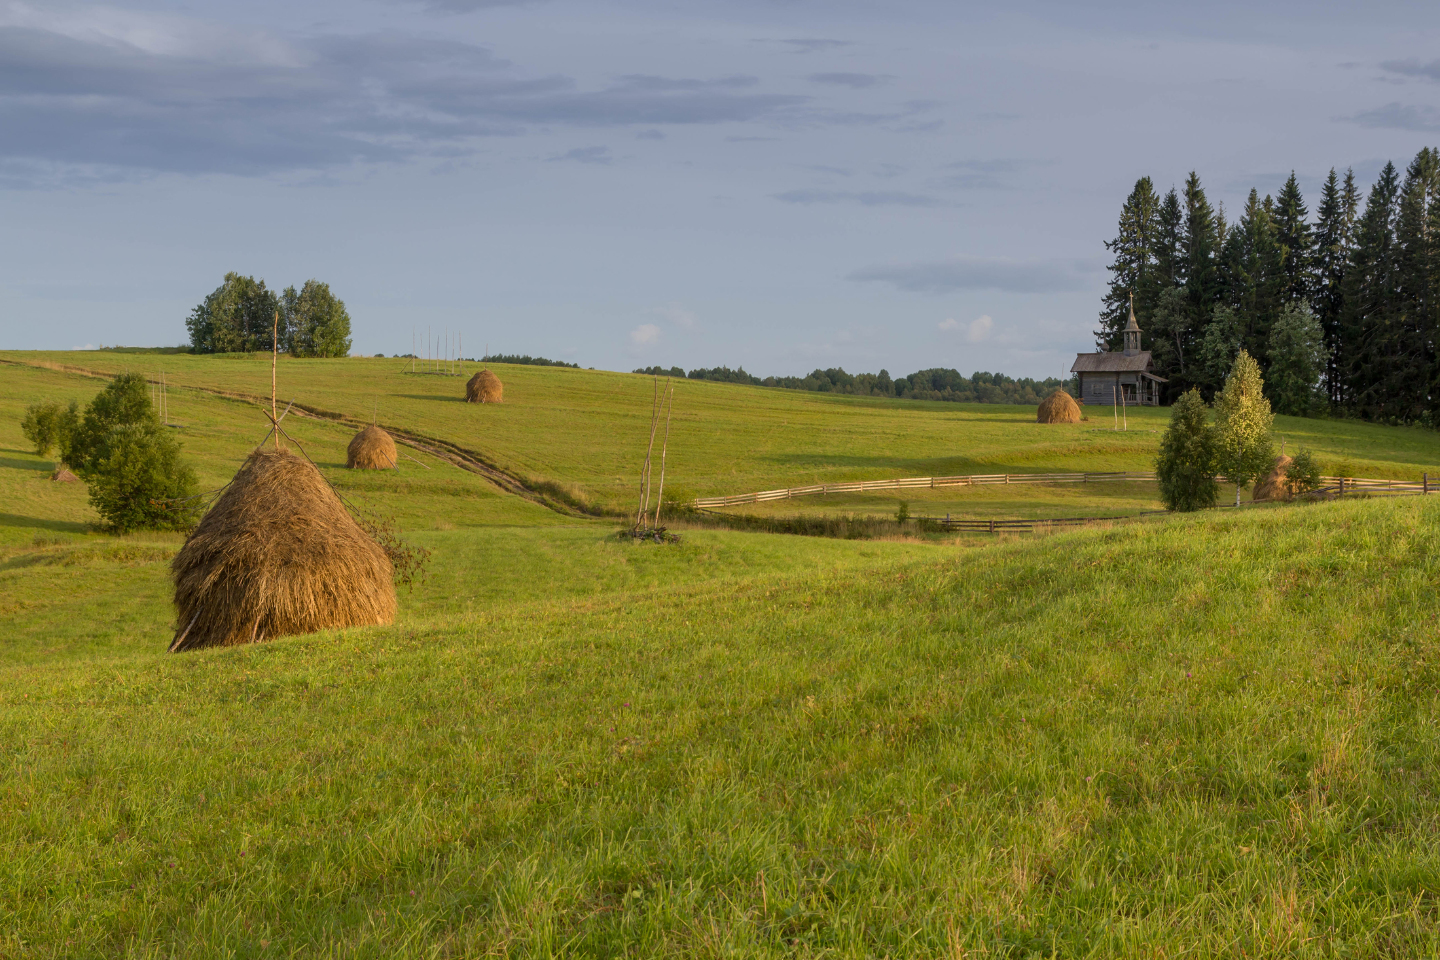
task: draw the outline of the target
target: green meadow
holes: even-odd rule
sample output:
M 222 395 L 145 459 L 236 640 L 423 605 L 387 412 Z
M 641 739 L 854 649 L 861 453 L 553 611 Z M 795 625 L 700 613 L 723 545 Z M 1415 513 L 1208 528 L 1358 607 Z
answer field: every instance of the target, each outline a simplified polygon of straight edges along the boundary
M 619 518 L 559 513 L 413 448 L 393 473 L 343 470 L 351 426 L 292 412 L 285 428 L 356 508 L 389 516 L 432 554 L 425 579 L 401 590 L 397 623 L 173 656 L 168 566 L 181 536 L 99 532 L 82 484 L 57 484 L 20 436 L 19 416 L 31 401 L 93 397 L 107 372 L 165 370 L 174 427 L 206 490 L 219 489 L 266 433 L 270 358 L 80 353 L 0 354 L 0 957 L 1424 957 L 1440 955 L 1440 729 L 1439 498 L 1380 498 L 1154 517 L 1051 534 L 839 540 L 686 527 L 679 545 L 632 544 L 618 538 Z M 890 401 L 679 381 L 666 485 L 693 497 L 827 481 L 971 473 L 1149 469 L 1168 410 L 1130 411 L 1124 433 L 1099 412 L 1077 426 L 1035 425 L 1033 408 Z M 648 378 L 599 371 L 503 366 L 504 405 L 464 405 L 462 379 L 410 372 L 399 359 L 280 360 L 281 400 L 454 443 L 530 482 L 563 485 L 598 513 L 633 510 L 654 387 Z M 1278 418 L 1277 435 L 1316 451 L 1325 473 L 1406 479 L 1440 471 L 1440 433 L 1349 422 Z M 1157 508 L 1145 483 L 905 491 L 912 515 L 1128 516 Z M 894 514 L 898 497 L 805 498 L 746 511 Z

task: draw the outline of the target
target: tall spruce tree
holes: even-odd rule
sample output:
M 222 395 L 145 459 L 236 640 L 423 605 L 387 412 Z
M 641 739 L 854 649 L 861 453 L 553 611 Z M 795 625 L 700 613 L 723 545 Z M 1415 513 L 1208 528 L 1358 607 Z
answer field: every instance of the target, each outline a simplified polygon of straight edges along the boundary
M 1156 276 L 1160 288 L 1184 286 L 1186 275 L 1182 239 L 1184 220 L 1184 211 L 1177 191 L 1172 187 L 1161 201 L 1157 217 L 1158 223 L 1158 234 L 1155 248 Z
M 1207 317 L 1220 297 L 1222 286 L 1218 255 L 1224 242 L 1219 221 L 1201 186 L 1198 174 L 1192 171 L 1187 179 L 1184 192 L 1184 220 L 1181 239 L 1187 297 L 1195 317 Z
M 1313 234 L 1308 219 L 1308 210 L 1304 201 L 1293 169 L 1275 202 L 1274 216 L 1276 238 L 1281 254 L 1283 276 L 1279 291 L 1282 304 L 1310 302 L 1315 283 L 1314 279 Z
M 1158 243 L 1160 200 L 1149 177 L 1141 177 L 1122 207 L 1116 238 L 1105 245 L 1114 257 L 1109 269 L 1112 275 L 1110 286 L 1103 300 L 1098 329 L 1095 333 L 1097 347 L 1103 350 L 1120 350 L 1122 343 L 1121 332 L 1127 322 L 1132 294 L 1136 313 L 1143 327 L 1151 314 L 1159 285 L 1156 270 L 1155 248 Z
M 1314 285 L 1312 289 L 1312 307 L 1323 333 L 1326 356 L 1324 375 L 1326 394 L 1331 405 L 1339 407 L 1343 397 L 1341 378 L 1341 316 L 1343 311 L 1345 271 L 1352 251 L 1354 224 L 1359 196 L 1352 170 L 1347 170 L 1343 190 L 1335 171 L 1332 167 L 1325 182 L 1319 207 L 1314 248 Z
M 1397 316 L 1386 332 L 1390 338 L 1383 352 L 1389 359 L 1377 389 L 1385 397 L 1393 419 L 1411 422 L 1427 416 L 1431 410 L 1430 389 L 1435 376 L 1435 334 L 1440 322 L 1437 312 L 1437 283 L 1440 279 L 1440 244 L 1435 233 L 1437 213 L 1440 209 L 1440 154 L 1430 148 L 1423 148 L 1410 164 L 1398 199 L 1396 219 L 1396 274 Z
M 1344 385 L 1343 402 L 1349 411 L 1370 418 L 1384 418 L 1390 413 L 1384 392 L 1377 386 L 1385 379 L 1386 349 L 1392 339 L 1389 331 L 1397 322 L 1395 224 L 1400 178 L 1393 163 L 1387 163 L 1371 188 L 1364 211 L 1356 224 L 1354 245 L 1344 279 L 1344 301 L 1340 324 L 1341 379 Z
M 1186 512 L 1214 506 L 1217 498 L 1216 473 L 1216 436 L 1208 417 L 1206 406 L 1197 389 L 1191 389 L 1179 397 L 1173 407 L 1170 424 L 1162 438 L 1155 466 L 1162 502 L 1167 510 Z
M 1292 302 L 1282 308 L 1270 330 L 1266 391 L 1278 413 L 1295 416 L 1307 416 L 1316 412 L 1323 400 L 1321 384 L 1325 357 L 1323 332 L 1308 303 Z
M 1280 307 L 1283 284 L 1283 250 L 1278 240 L 1278 232 L 1269 196 L 1261 201 L 1256 190 L 1252 189 L 1239 222 L 1229 234 L 1222 259 L 1222 275 L 1226 284 L 1225 299 L 1233 307 L 1241 325 L 1244 348 L 1264 363 L 1266 359 L 1269 330 Z

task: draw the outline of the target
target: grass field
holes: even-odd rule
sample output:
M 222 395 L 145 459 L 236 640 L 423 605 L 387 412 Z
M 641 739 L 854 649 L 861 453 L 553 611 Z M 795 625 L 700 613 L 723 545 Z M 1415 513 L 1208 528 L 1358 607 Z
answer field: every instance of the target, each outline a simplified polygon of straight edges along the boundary
M 34 398 L 91 397 L 100 381 L 59 370 L 5 365 L 0 387 L 0 857 L 0 957 L 832 956 L 837 957 L 1423 957 L 1440 955 L 1437 735 L 1440 501 L 1409 498 L 1234 511 L 1008 539 L 850 541 L 689 529 L 679 547 L 633 546 L 613 537 L 617 522 L 559 515 L 434 458 L 374 476 L 340 470 L 349 427 L 291 416 L 292 432 L 347 497 L 390 515 L 434 553 L 427 581 L 402 594 L 397 623 L 170 657 L 167 565 L 179 536 L 98 534 L 81 485 L 57 485 L 19 437 L 18 414 Z M 1042 432 L 1017 409 L 898 404 L 684 382 L 678 403 L 692 404 L 671 465 L 694 492 L 730 492 L 825 478 L 1079 467 L 1144 469 L 1155 435 Z M 503 368 L 508 403 L 492 409 L 403 397 L 395 360 L 281 365 L 317 408 L 367 415 L 364 385 L 395 384 L 381 418 L 482 451 L 531 477 L 578 485 L 599 503 L 629 503 L 649 404 L 641 378 L 587 371 Z M 220 486 L 265 431 L 254 405 L 174 384 L 259 394 L 259 361 L 59 354 L 44 359 L 89 367 L 166 363 L 180 436 L 206 487 Z M 1281 428 L 1362 475 L 1411 476 L 1440 460 L 1435 433 L 1297 420 Z M 1069 488 L 978 489 L 953 503 L 972 513 L 1143 508 L 1143 495 L 1117 486 L 1080 495 Z M 816 501 L 805 508 L 886 512 L 886 503 Z M 1131 418 L 1159 428 L 1164 411 Z

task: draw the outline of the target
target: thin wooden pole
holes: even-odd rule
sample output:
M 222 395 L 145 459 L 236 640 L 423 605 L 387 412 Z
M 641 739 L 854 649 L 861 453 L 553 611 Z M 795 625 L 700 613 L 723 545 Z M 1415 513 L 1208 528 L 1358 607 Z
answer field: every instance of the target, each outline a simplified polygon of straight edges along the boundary
M 276 399 L 277 387 L 278 341 L 278 309 L 274 315 L 274 320 L 272 328 L 272 404 L 271 419 L 276 428 L 275 433 L 275 449 L 280 450 Z
M 1122 412 L 1122 429 L 1128 432 L 1128 410 L 1126 406 L 1126 402 L 1122 388 L 1120 392 L 1120 397 Z
M 1115 421 L 1114 428 L 1117 432 L 1119 428 L 1118 419 L 1118 399 L 1116 395 L 1117 392 L 1116 387 L 1112 386 L 1112 417 Z
M 657 494 L 656 505 L 652 526 L 658 528 L 661 511 L 663 504 L 663 493 L 666 463 L 668 452 L 668 437 L 673 406 L 674 386 L 673 381 L 669 386 L 669 399 L 667 403 L 664 439 L 662 445 L 662 454 L 660 480 Z
M 654 389 L 652 397 L 652 425 L 647 452 L 642 469 L 641 492 L 642 494 L 640 508 L 637 512 L 636 527 L 640 526 L 648 510 L 649 496 L 649 484 L 650 466 L 654 440 L 658 424 L 659 407 L 658 376 L 653 378 L 654 382 Z

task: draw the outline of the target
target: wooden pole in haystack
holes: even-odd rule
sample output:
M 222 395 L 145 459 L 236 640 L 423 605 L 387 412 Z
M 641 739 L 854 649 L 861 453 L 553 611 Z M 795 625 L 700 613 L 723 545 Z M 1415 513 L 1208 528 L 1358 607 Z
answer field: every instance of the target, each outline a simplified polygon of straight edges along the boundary
M 654 379 L 654 389 L 652 397 L 652 423 L 647 451 L 642 470 L 641 487 L 641 499 L 640 508 L 637 512 L 636 527 L 640 527 L 648 511 L 650 467 L 653 449 L 653 443 L 658 425 L 660 402 L 658 388 L 658 375 Z
M 656 507 L 652 524 L 654 528 L 659 528 L 659 519 L 663 503 L 663 492 L 666 462 L 668 451 L 668 435 L 670 427 L 671 413 L 673 409 L 674 383 L 669 385 L 669 398 L 666 408 L 665 431 L 662 446 L 662 454 L 660 480 L 656 500 Z
M 280 449 L 279 442 L 278 413 L 276 401 L 277 382 L 278 346 L 278 309 L 275 313 L 272 329 L 272 403 L 271 418 L 274 429 L 275 445 L 276 451 Z

